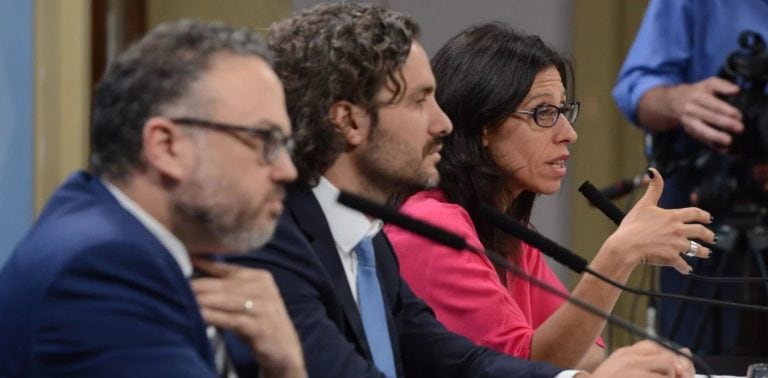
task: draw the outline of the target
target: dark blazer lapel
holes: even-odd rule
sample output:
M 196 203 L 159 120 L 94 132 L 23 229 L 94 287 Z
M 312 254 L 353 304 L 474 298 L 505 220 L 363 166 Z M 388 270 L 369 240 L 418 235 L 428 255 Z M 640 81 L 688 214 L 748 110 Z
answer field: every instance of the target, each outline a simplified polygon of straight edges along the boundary
M 357 305 L 353 297 L 343 266 L 339 257 L 337 248 L 326 219 L 319 204 L 311 191 L 306 189 L 293 189 L 289 190 L 286 202 L 286 206 L 302 232 L 306 235 L 317 256 L 326 270 L 331 280 L 335 294 L 341 304 L 348 327 L 354 332 L 355 342 L 361 349 L 367 359 L 373 359 L 363 330 L 362 323 Z
M 184 306 L 189 315 L 189 319 L 192 323 L 192 333 L 188 333 L 189 337 L 197 341 L 196 346 L 198 351 L 210 364 L 215 369 L 214 357 L 212 352 L 211 345 L 206 333 L 207 326 L 204 322 L 200 313 L 198 303 L 188 283 L 188 277 L 184 277 L 183 272 L 176 268 L 178 264 L 163 244 L 137 219 L 132 214 L 127 217 L 137 225 L 143 232 L 141 237 L 147 238 L 147 243 L 155 244 L 155 249 L 165 251 L 161 258 L 169 268 L 168 274 L 178 275 L 178 290 L 186 295 L 177 298 Z M 123 212 L 130 214 L 117 200 L 98 178 L 93 177 L 88 185 L 90 190 L 102 201 L 112 207 L 116 206 Z
M 105 214 L 109 214 L 110 220 L 123 225 L 122 231 L 134 235 L 135 239 L 140 239 L 153 250 L 164 251 L 155 257 L 163 267 L 167 267 L 165 274 L 171 277 L 168 279 L 178 278 L 178 287 L 173 288 L 185 294 L 175 298 L 184 306 L 191 324 L 190 328 L 183 330 L 190 339 L 195 341 L 195 346 L 199 354 L 204 357 L 211 367 L 215 368 L 213 356 L 209 340 L 206 334 L 206 325 L 201 316 L 197 302 L 187 281 L 170 252 L 141 222 L 122 206 L 103 183 L 101 179 L 81 171 L 70 176 L 67 182 L 53 195 L 67 197 L 67 203 L 72 203 L 72 197 L 88 197 L 87 201 L 95 201 Z

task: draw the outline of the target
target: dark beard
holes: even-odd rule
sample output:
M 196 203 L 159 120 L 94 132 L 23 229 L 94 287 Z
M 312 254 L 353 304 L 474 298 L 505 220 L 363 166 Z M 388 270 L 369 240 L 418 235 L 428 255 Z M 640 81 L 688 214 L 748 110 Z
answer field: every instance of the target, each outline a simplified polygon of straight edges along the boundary
M 435 186 L 431 177 L 425 172 L 421 172 L 421 161 L 400 169 L 390 164 L 391 160 L 387 159 L 379 159 L 377 155 L 367 156 L 357 161 L 358 170 L 363 177 L 366 186 L 366 190 L 374 194 L 378 194 L 382 199 L 389 200 L 399 193 L 412 193 Z
M 358 171 L 364 179 L 365 189 L 373 196 L 379 197 L 383 200 L 389 201 L 400 193 L 412 193 L 437 186 L 439 178 L 431 176 L 427 171 L 423 170 L 424 158 L 438 145 L 442 143 L 441 138 L 434 138 L 423 147 L 419 156 L 409 160 L 403 160 L 403 157 L 408 156 L 410 146 L 403 146 L 393 142 L 381 129 L 378 124 L 373 124 L 367 140 L 371 143 L 367 149 L 355 162 Z

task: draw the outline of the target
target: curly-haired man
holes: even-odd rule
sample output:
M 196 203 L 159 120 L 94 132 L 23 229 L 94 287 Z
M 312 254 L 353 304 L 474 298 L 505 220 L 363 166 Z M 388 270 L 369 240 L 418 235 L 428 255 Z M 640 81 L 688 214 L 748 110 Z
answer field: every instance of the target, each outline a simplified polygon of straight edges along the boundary
M 334 202 L 339 189 L 360 193 L 383 202 L 405 186 L 422 187 L 436 184 L 441 137 L 450 133 L 452 126 L 434 99 L 435 83 L 425 51 L 415 39 L 419 26 L 405 15 L 374 6 L 340 3 L 320 5 L 272 26 L 268 34 L 268 44 L 275 53 L 274 68 L 283 81 L 296 141 L 294 157 L 299 173 L 299 185 L 288 190 L 285 215 L 280 220 L 274 241 L 251 255 L 244 263 L 272 271 L 304 346 L 305 358 L 310 376 L 344 377 L 417 376 L 444 376 L 469 377 L 504 371 L 510 376 L 537 372 L 543 376 L 555 376 L 559 368 L 514 360 L 472 344 L 467 340 L 446 331 L 425 304 L 413 295 L 399 275 L 397 263 L 381 229 L 381 223 L 340 207 Z M 372 241 L 379 287 L 372 290 L 361 281 L 367 268 L 358 264 L 368 259 L 361 255 L 361 241 Z M 238 361 L 241 375 L 248 374 L 247 361 Z
M 401 13 L 374 6 L 351 3 L 322 4 L 272 26 L 268 34 L 268 44 L 275 53 L 274 68 L 285 84 L 288 112 L 293 122 L 296 145 L 293 157 L 299 172 L 298 184 L 287 191 L 286 210 L 278 224 L 274 239 L 263 249 L 237 260 L 248 265 L 268 269 L 274 276 L 303 345 L 308 373 L 314 377 L 550 377 L 575 373 L 542 363 L 518 360 L 475 345 L 468 340 L 447 331 L 400 277 L 398 264 L 386 236 L 381 231 L 381 222 L 335 203 L 340 189 L 383 202 L 402 191 L 434 186 L 440 178 L 435 167 L 440 158 L 441 140 L 452 131 L 452 125 L 435 101 L 435 80 L 425 50 L 416 40 L 419 29 L 415 22 Z M 246 360 L 237 359 L 242 377 L 254 366 Z M 654 345 L 642 345 L 655 357 Z M 622 360 L 613 359 L 613 366 L 623 367 Z

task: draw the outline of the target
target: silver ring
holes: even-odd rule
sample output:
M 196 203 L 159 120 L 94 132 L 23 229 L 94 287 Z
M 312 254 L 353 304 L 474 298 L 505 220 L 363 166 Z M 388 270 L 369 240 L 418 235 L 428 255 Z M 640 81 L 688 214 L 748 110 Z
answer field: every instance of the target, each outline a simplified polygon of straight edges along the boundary
M 698 247 L 699 249 L 699 244 L 692 240 L 689 241 L 690 245 L 689 249 L 687 251 L 683 252 L 685 256 L 693 257 L 697 255 Z
M 251 314 L 254 305 L 252 301 L 249 299 L 245 301 L 243 305 L 244 309 L 244 313 L 249 314 Z

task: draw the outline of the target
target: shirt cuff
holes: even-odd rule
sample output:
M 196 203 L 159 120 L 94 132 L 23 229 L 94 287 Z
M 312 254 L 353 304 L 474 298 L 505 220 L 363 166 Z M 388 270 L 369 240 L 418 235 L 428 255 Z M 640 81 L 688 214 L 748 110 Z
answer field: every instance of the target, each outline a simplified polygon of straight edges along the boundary
M 554 378 L 573 378 L 576 374 L 581 373 L 585 372 L 584 371 L 578 370 L 564 370 L 556 375 Z

